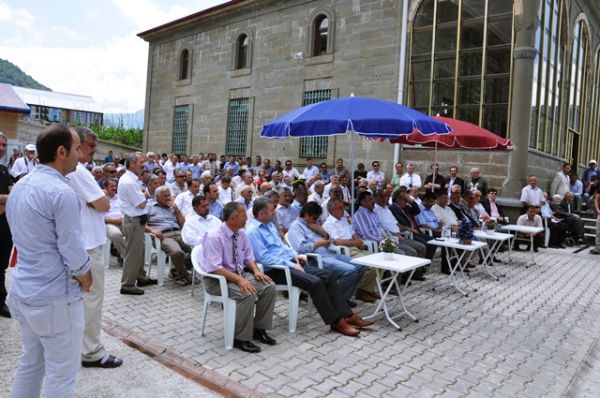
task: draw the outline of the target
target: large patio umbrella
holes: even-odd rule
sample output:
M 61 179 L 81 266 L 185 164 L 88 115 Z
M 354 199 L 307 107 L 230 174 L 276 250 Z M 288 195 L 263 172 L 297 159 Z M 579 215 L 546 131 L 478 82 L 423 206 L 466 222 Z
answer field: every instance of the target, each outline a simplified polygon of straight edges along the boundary
M 491 150 L 500 151 L 511 150 L 515 148 L 510 139 L 503 138 L 488 130 L 468 122 L 456 119 L 437 116 L 433 118 L 451 127 L 451 132 L 444 135 L 425 135 L 418 131 L 389 140 L 394 143 L 398 143 L 406 145 L 418 145 L 435 148 L 434 163 L 437 163 L 437 147 L 451 149 L 482 150 Z M 432 191 L 434 191 L 432 183 Z M 435 181 L 435 174 L 433 178 Z
M 435 134 L 446 134 L 452 129 L 444 123 L 412 109 L 396 103 L 384 100 L 351 96 L 344 98 L 334 99 L 305 106 L 292 111 L 264 125 L 260 134 L 262 138 L 273 139 L 284 139 L 288 137 L 312 137 L 342 135 L 351 132 L 373 139 L 397 138 L 403 135 L 418 131 L 425 136 Z M 354 169 L 354 133 L 351 138 L 352 171 Z M 352 184 L 352 196 L 354 196 L 354 184 Z

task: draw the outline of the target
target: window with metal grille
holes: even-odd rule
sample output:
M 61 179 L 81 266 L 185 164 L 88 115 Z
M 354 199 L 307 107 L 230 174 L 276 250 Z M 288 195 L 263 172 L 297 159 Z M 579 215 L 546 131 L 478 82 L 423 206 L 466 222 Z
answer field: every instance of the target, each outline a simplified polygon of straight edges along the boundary
M 227 156 L 246 156 L 246 145 L 248 125 L 248 112 L 249 99 L 247 98 L 229 99 L 226 141 L 226 150 L 225 152 Z
M 328 146 L 328 137 L 307 137 L 305 138 L 301 138 L 299 145 L 300 146 L 299 153 L 299 158 L 327 158 Z M 331 89 L 324 90 L 306 91 L 303 94 L 303 99 L 302 104 L 303 106 L 324 101 L 331 99 Z
M 189 122 L 189 105 L 179 105 L 174 107 L 173 127 L 172 146 L 172 152 L 180 154 L 187 153 L 188 128 Z

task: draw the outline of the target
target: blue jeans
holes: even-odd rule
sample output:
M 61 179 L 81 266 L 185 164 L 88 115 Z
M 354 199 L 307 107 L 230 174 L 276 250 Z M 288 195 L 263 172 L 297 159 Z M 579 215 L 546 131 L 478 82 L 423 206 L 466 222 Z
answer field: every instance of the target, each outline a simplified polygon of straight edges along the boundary
M 83 310 L 83 298 L 65 297 L 40 306 L 30 306 L 9 295 L 8 304 L 12 315 L 20 324 L 23 342 L 23 351 L 13 384 L 12 398 L 26 398 L 39 397 L 44 376 L 46 376 L 45 393 L 45 398 L 66 398 L 73 397 L 75 393 L 76 379 L 80 369 L 81 354 L 84 325 Z
M 364 266 L 351 263 L 351 257 L 344 255 L 340 255 L 332 253 L 323 253 L 319 252 L 321 255 L 323 263 L 323 268 L 334 272 L 338 279 L 342 296 L 346 299 L 350 299 L 356 290 L 359 282 L 366 270 Z

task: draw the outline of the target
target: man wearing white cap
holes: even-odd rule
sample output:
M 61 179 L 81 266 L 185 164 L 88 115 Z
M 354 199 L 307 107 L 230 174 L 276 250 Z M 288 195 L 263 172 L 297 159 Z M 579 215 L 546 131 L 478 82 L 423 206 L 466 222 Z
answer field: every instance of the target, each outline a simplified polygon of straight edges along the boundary
M 19 179 L 28 173 L 34 170 L 37 164 L 37 160 L 35 159 L 36 149 L 35 144 L 26 144 L 25 149 L 24 156 L 17 159 L 13 165 L 10 173 L 13 178 Z

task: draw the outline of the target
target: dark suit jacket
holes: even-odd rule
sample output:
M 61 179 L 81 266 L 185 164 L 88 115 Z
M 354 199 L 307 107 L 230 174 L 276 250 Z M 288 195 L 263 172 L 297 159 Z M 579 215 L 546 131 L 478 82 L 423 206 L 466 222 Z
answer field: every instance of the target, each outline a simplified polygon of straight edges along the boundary
M 480 226 L 480 225 L 479 221 L 475 219 L 470 215 L 468 211 L 464 211 L 461 207 L 456 205 L 451 202 L 450 201 L 449 206 L 452 209 L 456 216 L 459 222 L 460 223 L 465 217 L 472 223 L 474 227 L 476 227 Z
M 410 204 L 407 204 L 404 209 L 401 209 L 399 205 L 393 202 L 389 207 L 390 210 L 395 217 L 398 223 L 404 226 L 412 228 L 412 224 L 408 218 L 405 213 L 412 214 L 413 218 L 420 213 L 420 209 L 418 204 L 414 203 L 414 205 Z
M 453 183 L 456 185 L 460 185 L 461 187 L 461 193 L 464 192 L 465 188 L 464 181 L 463 179 L 457 176 Z M 444 180 L 444 184 L 443 188 L 446 192 L 448 189 L 448 185 L 450 181 L 450 177 L 446 177 Z
M 487 213 L 491 216 L 491 209 L 490 202 L 488 198 L 484 198 L 481 202 L 483 206 Z M 501 216 L 499 217 L 504 217 L 503 211 L 501 210 L 500 206 L 497 205 L 499 215 Z
M 569 209 L 569 203 L 563 199 L 560 205 L 560 206 L 566 214 L 567 213 L 571 214 L 576 213 L 576 207 L 574 202 L 571 202 L 570 205 L 570 212 Z

